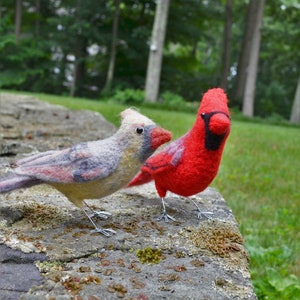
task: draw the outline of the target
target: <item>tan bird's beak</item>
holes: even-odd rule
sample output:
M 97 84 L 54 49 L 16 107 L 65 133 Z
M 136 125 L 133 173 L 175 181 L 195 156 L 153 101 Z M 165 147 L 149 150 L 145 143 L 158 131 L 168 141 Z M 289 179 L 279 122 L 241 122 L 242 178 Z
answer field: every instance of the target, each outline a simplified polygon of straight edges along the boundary
M 150 134 L 151 136 L 151 145 L 152 149 L 156 149 L 163 144 L 171 140 L 172 138 L 172 133 L 160 127 L 156 127 L 152 129 Z

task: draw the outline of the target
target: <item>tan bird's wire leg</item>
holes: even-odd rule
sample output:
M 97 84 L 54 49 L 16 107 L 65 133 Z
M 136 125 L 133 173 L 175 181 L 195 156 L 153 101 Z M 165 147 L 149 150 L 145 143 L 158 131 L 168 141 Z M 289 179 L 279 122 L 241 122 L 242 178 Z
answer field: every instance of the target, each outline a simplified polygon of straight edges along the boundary
M 104 219 L 108 219 L 109 216 L 111 216 L 111 213 L 104 211 L 96 211 L 91 207 L 84 201 L 83 201 L 86 206 L 91 212 L 92 214 L 91 213 L 90 217 L 94 217 Z
M 111 214 L 107 212 L 103 211 L 98 212 L 93 210 L 85 201 L 83 201 L 87 207 L 92 213 L 93 214 L 89 214 L 85 208 L 82 208 L 83 211 L 93 225 L 95 229 L 90 231 L 92 232 L 90 233 L 96 233 L 94 232 L 100 233 L 108 237 L 113 236 L 111 235 L 116 234 L 116 231 L 112 229 L 107 229 L 100 227 L 99 228 L 95 222 L 94 222 L 93 218 L 102 218 L 107 219 Z

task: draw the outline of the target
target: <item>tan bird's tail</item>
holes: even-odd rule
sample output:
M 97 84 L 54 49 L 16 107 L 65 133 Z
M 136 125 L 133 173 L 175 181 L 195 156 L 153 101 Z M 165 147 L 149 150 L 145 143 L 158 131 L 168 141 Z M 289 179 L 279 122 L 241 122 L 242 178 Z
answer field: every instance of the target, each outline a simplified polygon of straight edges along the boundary
M 20 189 L 20 188 L 33 186 L 38 184 L 41 183 L 40 181 L 31 177 L 27 176 L 12 176 L 12 177 L 4 179 L 5 180 L 0 181 L 0 193 L 5 193 L 9 192 L 13 190 Z

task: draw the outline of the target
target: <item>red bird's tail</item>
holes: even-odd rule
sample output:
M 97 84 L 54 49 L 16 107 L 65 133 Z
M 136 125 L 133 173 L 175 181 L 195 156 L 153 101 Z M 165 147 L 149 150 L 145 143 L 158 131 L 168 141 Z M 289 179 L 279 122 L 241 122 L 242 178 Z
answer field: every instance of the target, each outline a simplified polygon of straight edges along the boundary
M 151 174 L 150 173 L 141 171 L 141 172 L 136 175 L 127 186 L 127 187 L 131 187 L 133 186 L 145 184 L 153 180 L 153 178 Z

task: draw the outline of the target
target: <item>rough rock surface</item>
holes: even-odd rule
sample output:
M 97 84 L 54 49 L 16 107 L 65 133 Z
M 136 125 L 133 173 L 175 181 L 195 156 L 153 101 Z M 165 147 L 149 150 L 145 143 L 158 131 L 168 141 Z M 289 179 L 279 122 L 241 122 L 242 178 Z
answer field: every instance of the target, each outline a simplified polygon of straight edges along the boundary
M 226 205 L 225 199 L 215 190 L 210 188 L 192 198 L 205 211 L 212 212 L 211 219 L 203 218 L 198 219 L 191 201 L 171 194 L 167 199 L 168 212 L 176 218 L 176 222 L 171 223 L 157 222 L 155 218 L 161 211 L 160 201 L 152 184 L 136 188 L 126 189 L 100 200 L 88 201 L 95 209 L 109 211 L 113 216 L 107 220 L 99 220 L 101 226 L 113 228 L 117 231 L 116 235 L 109 238 L 89 232 L 91 227 L 86 217 L 63 196 L 47 185 L 42 185 L 25 190 L 15 191 L 5 195 L 0 195 L 0 299 L 42 299 L 185 299 L 257 299 L 249 278 L 248 257 L 243 245 L 243 240 L 232 212 Z M 26 96 L 19 96 L 0 93 L 0 177 L 10 170 L 10 163 L 16 158 L 34 152 L 67 147 L 76 142 L 104 138 L 112 134 L 116 129 L 95 112 L 71 111 L 61 107 L 47 104 Z

